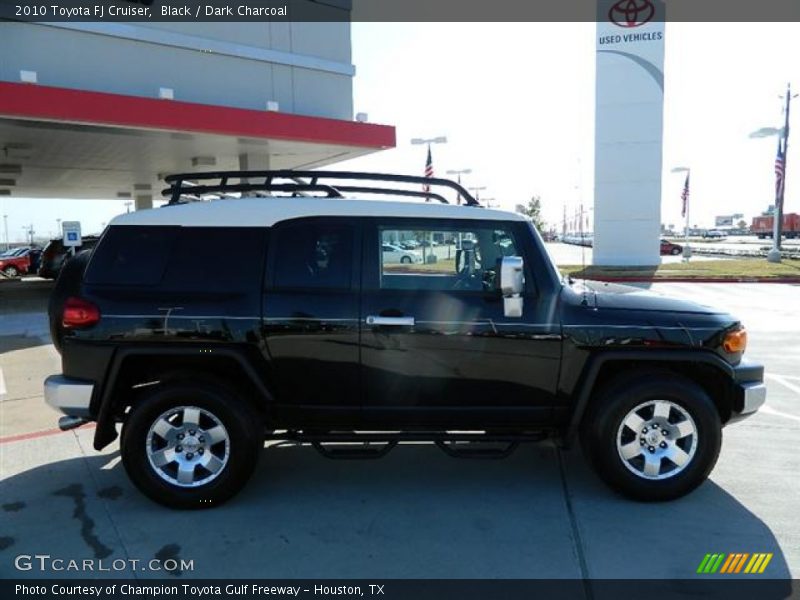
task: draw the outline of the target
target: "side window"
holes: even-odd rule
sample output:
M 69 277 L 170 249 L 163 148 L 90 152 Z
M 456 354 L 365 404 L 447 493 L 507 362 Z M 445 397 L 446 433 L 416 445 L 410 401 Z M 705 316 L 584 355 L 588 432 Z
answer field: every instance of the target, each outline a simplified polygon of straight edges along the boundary
M 120 226 L 111 226 L 94 252 L 89 264 L 86 276 L 86 283 L 101 285 L 126 285 L 150 286 L 159 284 L 170 256 L 179 228 L 168 226 Z
M 162 282 L 163 289 L 183 292 L 208 290 L 210 286 L 215 289 L 231 292 L 243 292 L 260 289 L 264 257 L 266 229 L 251 227 L 183 227 L 180 231 Z
M 328 224 L 320 222 L 308 222 L 280 226 L 274 230 L 271 248 L 273 256 L 273 285 L 277 288 L 300 288 L 345 289 L 350 287 L 352 276 L 354 233 L 352 226 L 343 224 Z
M 380 268 L 380 287 L 384 289 L 491 291 L 495 286 L 497 261 L 504 256 L 517 255 L 517 248 L 511 233 L 504 229 L 466 224 L 462 227 L 411 229 L 398 229 L 391 227 L 381 227 L 378 234 L 381 243 Z

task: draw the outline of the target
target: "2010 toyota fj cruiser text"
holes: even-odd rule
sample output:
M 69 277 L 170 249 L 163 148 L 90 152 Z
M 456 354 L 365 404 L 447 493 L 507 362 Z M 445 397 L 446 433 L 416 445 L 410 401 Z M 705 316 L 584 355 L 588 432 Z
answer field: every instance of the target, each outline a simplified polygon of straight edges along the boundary
M 100 450 L 114 440 L 121 423 L 121 455 L 130 478 L 148 497 L 172 507 L 206 507 L 228 500 L 244 486 L 267 439 L 307 441 L 329 456 L 378 456 L 402 440 L 431 440 L 453 455 L 498 456 L 522 442 L 555 435 L 569 445 L 578 435 L 587 457 L 601 477 L 616 490 L 639 500 L 666 500 L 688 493 L 708 476 L 720 452 L 722 426 L 756 411 L 766 398 L 762 367 L 742 360 L 747 334 L 738 320 L 724 312 L 628 287 L 564 280 L 553 265 L 534 226 L 521 215 L 482 208 L 461 185 L 442 179 L 340 172 L 265 171 L 174 175 L 168 178 L 170 201 L 165 207 L 118 216 L 108 226 L 95 250 L 66 264 L 49 305 L 53 340 L 62 355 L 62 373 L 45 381 L 45 401 L 64 413 L 62 429 L 96 420 L 95 447 Z M 424 197 L 440 203 L 343 198 L 344 194 Z M 452 189 L 466 205 L 451 205 L 429 186 Z M 429 185 L 420 193 L 397 184 Z M 367 179 L 395 184 L 376 188 Z

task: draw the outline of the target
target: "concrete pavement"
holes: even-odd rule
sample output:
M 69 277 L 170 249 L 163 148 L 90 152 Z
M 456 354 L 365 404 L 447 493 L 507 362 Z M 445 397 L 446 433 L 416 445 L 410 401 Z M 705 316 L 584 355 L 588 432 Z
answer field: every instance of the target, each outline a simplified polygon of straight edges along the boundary
M 53 434 L 34 432 L 55 426 L 57 415 L 43 406 L 34 381 L 57 361 L 45 335 L 11 336 L 0 326 L 0 363 L 13 398 L 0 402 L 4 435 L 35 434 L 0 443 L 0 518 L 0 577 L 80 576 L 84 573 L 17 572 L 13 565 L 15 555 L 45 553 L 56 557 L 148 560 L 156 556 L 194 560 L 194 570 L 184 577 L 236 577 L 483 578 L 691 578 L 704 555 L 710 552 L 771 552 L 775 555 L 763 577 L 800 577 L 800 521 L 797 517 L 800 417 L 800 321 L 795 316 L 800 287 L 780 284 L 653 284 L 654 290 L 728 308 L 743 319 L 750 333 L 749 357 L 766 362 L 770 386 L 767 410 L 725 430 L 722 454 L 710 481 L 686 498 L 663 504 L 637 504 L 613 494 L 589 471 L 577 449 L 562 453 L 550 444 L 525 446 L 506 461 L 453 460 L 429 445 L 404 445 L 379 461 L 330 461 L 305 446 L 267 447 L 252 481 L 237 499 L 212 511 L 180 512 L 167 510 L 143 498 L 128 481 L 121 466 L 116 445 L 99 454 L 91 448 L 92 429 Z M 174 579 L 178 574 L 126 569 L 117 575 Z M 35 415 L 35 424 L 24 420 L 27 413 Z

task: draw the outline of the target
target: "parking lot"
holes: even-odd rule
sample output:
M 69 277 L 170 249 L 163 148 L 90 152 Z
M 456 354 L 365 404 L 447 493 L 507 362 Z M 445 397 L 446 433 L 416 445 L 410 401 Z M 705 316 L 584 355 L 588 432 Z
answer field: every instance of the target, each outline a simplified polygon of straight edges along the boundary
M 74 572 L 16 571 L 13 558 L 21 554 L 44 554 L 67 559 L 141 560 L 176 558 L 193 561 L 192 577 L 333 578 L 634 578 L 677 579 L 693 577 L 705 553 L 770 552 L 775 554 L 762 577 L 800 578 L 800 521 L 797 517 L 800 421 L 800 321 L 797 317 L 798 286 L 778 284 L 654 284 L 653 290 L 727 308 L 743 320 L 750 333 L 749 356 L 767 365 L 768 403 L 756 416 L 725 430 L 722 455 L 710 480 L 690 496 L 665 504 L 637 504 L 611 493 L 587 468 L 578 449 L 563 451 L 548 443 L 524 446 L 504 461 L 452 460 L 430 445 L 404 445 L 378 461 L 330 461 L 309 448 L 292 445 L 265 448 L 258 469 L 246 490 L 227 505 L 205 512 L 175 512 L 155 505 L 133 489 L 121 467 L 117 444 L 98 454 L 92 447 L 93 430 L 88 426 L 65 434 L 54 429 L 58 415 L 43 405 L 41 384 L 45 375 L 59 371 L 59 358 L 49 341 L 44 309 L 50 284 L 36 280 L 0 285 L 0 461 L 2 508 L 0 523 L 0 577 L 84 576 Z M 104 575 L 175 578 L 180 572 L 145 572 L 129 567 Z

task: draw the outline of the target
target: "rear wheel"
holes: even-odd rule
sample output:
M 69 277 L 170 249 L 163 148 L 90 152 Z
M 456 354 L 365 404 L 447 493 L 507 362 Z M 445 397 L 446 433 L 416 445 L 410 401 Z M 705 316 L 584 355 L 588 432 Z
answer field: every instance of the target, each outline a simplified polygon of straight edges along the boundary
M 124 466 L 133 483 L 146 495 L 157 502 L 175 508 L 205 508 L 221 504 L 235 495 L 245 484 L 252 473 L 263 445 L 263 426 L 249 405 L 225 387 L 205 382 L 168 382 L 147 393 L 132 409 L 125 424 L 121 441 L 121 453 Z
M 614 489 L 631 498 L 646 501 L 670 500 L 688 494 L 705 480 L 717 461 L 722 440 L 721 423 L 716 407 L 702 388 L 690 380 L 674 374 L 656 373 L 643 374 L 618 380 L 606 387 L 593 400 L 582 425 L 582 445 L 588 459 L 602 479 Z

